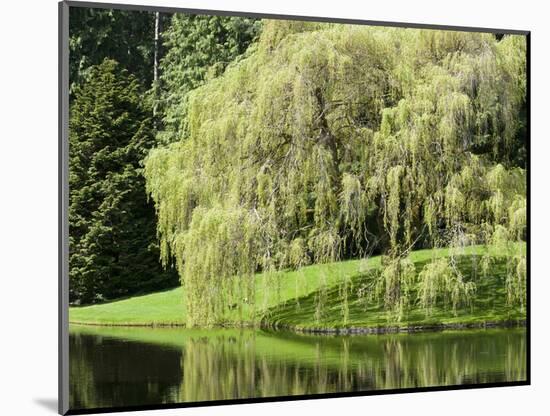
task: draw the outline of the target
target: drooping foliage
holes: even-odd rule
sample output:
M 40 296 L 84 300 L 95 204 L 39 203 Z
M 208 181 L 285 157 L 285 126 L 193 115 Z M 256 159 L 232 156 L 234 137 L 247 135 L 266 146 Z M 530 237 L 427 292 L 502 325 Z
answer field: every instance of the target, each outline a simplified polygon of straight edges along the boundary
M 418 301 L 428 310 L 437 299 L 447 301 L 454 309 L 474 296 L 476 283 L 457 273 L 454 254 L 445 264 L 438 258 L 417 275 L 406 255 L 415 247 L 450 247 L 458 254 L 466 244 L 487 244 L 490 248 L 480 261 L 481 266 L 502 255 L 509 259 L 509 303 L 522 303 L 525 296 L 525 246 L 513 243 L 525 239 L 526 211 L 526 180 L 523 160 L 515 154 L 525 154 L 525 38 L 505 35 L 500 41 L 488 34 L 311 23 L 264 21 L 260 41 L 245 58 L 188 95 L 184 134 L 178 142 L 153 150 L 146 161 L 147 190 L 156 204 L 162 258 L 166 264 L 174 258 L 187 293 L 189 325 L 222 322 L 229 298 L 254 302 L 250 297 L 254 271 L 275 271 L 279 269 L 366 255 L 376 249 L 387 255 L 375 292 L 396 320 L 405 315 L 408 303 Z M 411 285 L 419 285 L 419 299 L 409 299 Z M 323 294 L 320 290 L 318 313 L 322 313 Z
M 154 135 L 150 128 L 150 112 L 143 107 L 142 90 L 137 80 L 113 60 L 106 60 L 99 65 L 91 68 L 87 81 L 75 89 L 75 96 L 70 111 L 69 138 L 70 147 L 69 164 L 69 252 L 70 302 L 88 303 L 177 285 L 178 278 L 174 270 L 163 271 L 158 260 L 159 250 L 155 235 L 155 213 L 152 203 L 147 200 L 141 162 L 154 143 Z
M 163 131 L 158 138 L 163 142 L 170 142 L 176 140 L 180 135 L 180 131 L 185 128 L 185 121 L 186 97 L 188 92 L 203 84 L 205 80 L 213 78 L 221 74 L 228 65 L 246 51 L 250 43 L 255 40 L 260 30 L 260 21 L 256 19 L 236 17 L 230 17 L 206 15 L 196 15 L 179 13 L 172 16 L 168 29 L 163 33 L 163 48 L 165 52 L 160 67 L 161 74 L 159 89 L 159 98 L 156 105 L 163 122 Z

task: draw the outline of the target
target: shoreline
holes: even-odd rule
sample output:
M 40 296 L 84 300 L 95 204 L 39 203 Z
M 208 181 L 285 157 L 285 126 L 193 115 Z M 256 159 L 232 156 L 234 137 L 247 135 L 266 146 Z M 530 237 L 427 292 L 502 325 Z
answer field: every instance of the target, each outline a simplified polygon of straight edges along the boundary
M 288 331 L 301 334 L 320 335 L 375 335 L 405 333 L 436 332 L 451 330 L 485 329 L 500 328 L 508 328 L 527 327 L 527 319 L 520 319 L 518 320 L 488 321 L 465 323 L 413 325 L 414 324 L 401 326 L 397 325 L 391 326 L 336 328 L 305 328 L 289 325 L 274 324 L 217 326 L 211 329 L 263 329 L 275 331 Z M 176 323 L 101 323 L 69 321 L 69 325 L 93 326 L 100 327 L 155 328 L 178 328 L 185 329 L 187 325 Z
M 306 334 L 350 335 L 360 334 L 361 335 L 366 335 L 370 334 L 375 335 L 403 333 L 438 332 L 448 330 L 490 329 L 493 328 L 507 328 L 526 327 L 527 323 L 525 319 L 519 320 L 490 321 L 467 323 L 456 323 L 448 324 L 442 323 L 436 324 L 393 326 L 363 327 L 337 328 L 304 328 L 287 325 L 275 325 L 265 327 L 274 330 L 283 330 Z

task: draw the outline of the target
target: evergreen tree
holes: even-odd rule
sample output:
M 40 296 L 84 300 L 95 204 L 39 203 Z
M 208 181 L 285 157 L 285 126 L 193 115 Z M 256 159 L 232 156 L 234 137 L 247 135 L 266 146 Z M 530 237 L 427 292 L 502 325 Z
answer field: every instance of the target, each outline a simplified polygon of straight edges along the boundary
M 157 109 L 161 116 L 164 126 L 164 132 L 159 136 L 161 141 L 166 142 L 174 141 L 183 132 L 185 121 L 184 115 L 186 104 L 185 98 L 190 91 L 203 84 L 205 80 L 220 75 L 230 63 L 243 54 L 251 43 L 257 38 L 261 27 L 259 20 L 247 18 L 200 15 L 174 14 L 170 22 L 169 28 L 163 32 L 163 48 L 165 53 L 160 66 L 160 91 L 157 104 Z
M 70 301 L 88 303 L 144 291 L 156 290 L 177 285 L 177 275 L 171 270 L 163 271 L 159 261 L 159 251 L 155 241 L 155 212 L 145 193 L 141 162 L 154 142 L 149 112 L 145 110 L 142 99 L 143 92 L 135 76 L 130 74 L 113 60 L 104 60 L 100 65 L 91 67 L 87 81 L 75 89 L 75 96 L 71 107 L 69 133 L 70 150 L 69 169 L 70 198 L 69 209 L 70 239 Z
M 146 90 L 151 87 L 154 73 L 155 57 L 155 14 L 150 12 L 115 10 L 117 9 L 100 9 L 84 7 L 70 7 L 70 60 L 69 69 L 70 73 L 71 93 L 73 93 L 75 86 L 86 78 L 92 66 L 100 64 L 106 58 L 114 59 L 136 77 Z M 160 15 L 161 20 L 167 20 L 170 15 Z

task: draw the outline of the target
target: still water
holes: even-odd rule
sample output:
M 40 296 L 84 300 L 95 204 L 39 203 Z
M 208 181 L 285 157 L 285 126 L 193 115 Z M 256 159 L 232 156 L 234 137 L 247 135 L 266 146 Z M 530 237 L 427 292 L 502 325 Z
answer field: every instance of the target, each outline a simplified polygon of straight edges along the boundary
M 524 329 L 500 329 L 409 334 L 349 336 L 318 336 L 258 330 L 211 330 L 88 327 L 70 325 L 70 409 L 127 406 L 229 399 L 357 391 L 526 380 L 526 338 Z

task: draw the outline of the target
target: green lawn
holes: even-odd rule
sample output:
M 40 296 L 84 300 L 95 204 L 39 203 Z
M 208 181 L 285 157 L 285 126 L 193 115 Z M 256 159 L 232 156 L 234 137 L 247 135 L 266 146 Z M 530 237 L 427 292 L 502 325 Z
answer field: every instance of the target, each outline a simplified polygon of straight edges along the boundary
M 262 274 L 256 275 L 256 311 L 245 303 L 241 310 L 235 309 L 227 321 L 228 326 L 239 320 L 252 321 L 252 316 L 263 317 L 263 322 L 276 326 L 286 326 L 298 329 L 356 327 L 396 326 L 390 322 L 381 304 L 366 303 L 357 297 L 358 288 L 370 282 L 380 264 L 380 256 L 367 260 L 352 260 L 335 263 L 309 266 L 296 271 L 279 272 L 275 277 Z M 70 307 L 69 322 L 108 325 L 185 325 L 185 298 L 183 288 L 176 289 L 85 307 Z M 432 315 L 427 317 L 423 310 L 414 306 L 399 324 L 400 326 L 419 325 L 495 322 L 522 319 L 526 317 L 519 309 L 508 307 L 505 302 L 505 275 L 504 264 L 496 264 L 486 277 L 479 275 L 476 279 L 477 289 L 476 300 L 472 308 L 462 308 L 456 317 L 449 309 L 435 308 Z M 448 255 L 448 249 L 432 249 L 414 251 L 410 257 L 419 271 L 426 262 L 434 258 Z M 349 314 L 347 323 L 343 322 L 339 290 L 340 283 L 345 278 L 349 278 Z M 476 246 L 467 248 L 459 266 L 465 273 L 470 274 L 473 265 L 472 256 L 482 253 L 486 248 Z M 315 319 L 316 297 L 323 279 L 326 283 L 326 302 L 321 320 Z M 416 299 L 416 293 L 412 293 L 411 299 Z

